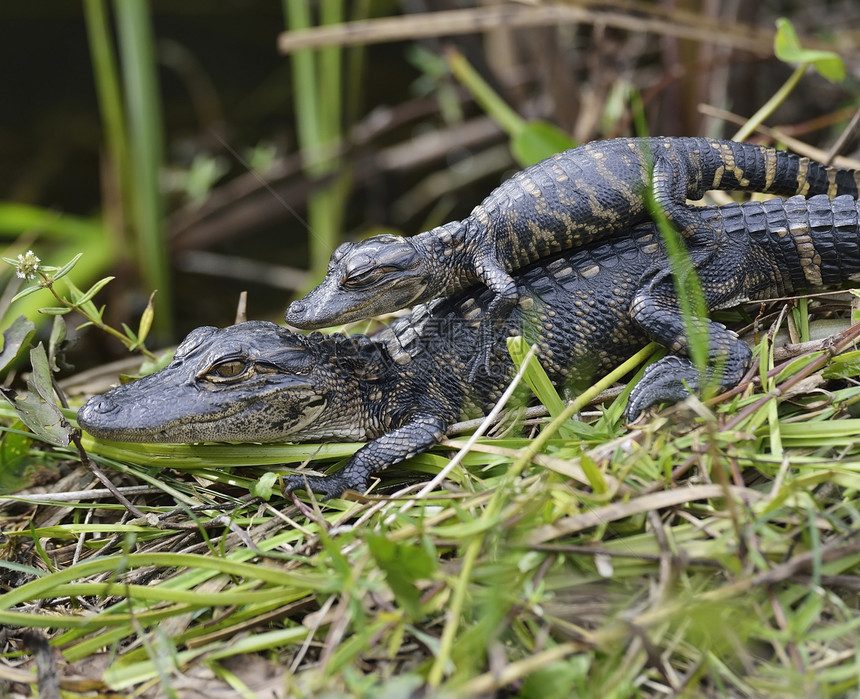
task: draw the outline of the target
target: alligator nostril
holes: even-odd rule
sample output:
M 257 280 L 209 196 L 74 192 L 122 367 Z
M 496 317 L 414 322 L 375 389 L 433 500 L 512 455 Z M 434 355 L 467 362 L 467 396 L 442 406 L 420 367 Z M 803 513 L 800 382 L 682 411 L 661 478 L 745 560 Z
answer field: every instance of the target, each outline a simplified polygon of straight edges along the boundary
M 108 397 L 103 396 L 95 396 L 82 406 L 79 411 L 79 415 L 96 414 L 104 415 L 116 411 L 120 406 Z
M 294 301 L 289 305 L 287 312 L 287 317 L 293 317 L 304 314 L 306 308 L 305 304 L 301 301 Z

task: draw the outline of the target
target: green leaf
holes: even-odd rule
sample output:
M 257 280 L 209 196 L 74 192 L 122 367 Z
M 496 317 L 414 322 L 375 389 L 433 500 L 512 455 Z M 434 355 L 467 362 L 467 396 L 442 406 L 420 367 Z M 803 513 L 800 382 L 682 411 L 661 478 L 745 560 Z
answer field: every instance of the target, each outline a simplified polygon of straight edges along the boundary
M 600 494 L 608 493 L 608 486 L 599 467 L 587 454 L 583 454 L 580 458 L 580 465 L 585 473 L 595 493 Z
M 173 358 L 173 350 L 167 350 L 154 360 L 146 359 L 145 358 L 140 368 L 140 375 L 147 375 L 160 370 L 167 366 Z
M 591 667 L 587 653 L 572 656 L 564 661 L 537 667 L 535 671 L 529 674 L 525 679 L 519 696 L 528 697 L 540 697 L 544 699 L 564 699 L 575 696 L 584 696 L 584 688 L 589 686 L 589 672 Z
M 394 542 L 383 536 L 369 535 L 365 536 L 370 551 L 379 567 L 385 574 L 388 583 L 398 602 L 411 619 L 416 620 L 420 618 L 420 593 L 414 583 L 418 580 L 430 578 L 436 570 L 436 559 L 430 556 L 426 550 L 413 544 Z
M 469 91 L 484 111 L 498 123 L 501 128 L 509 134 L 511 151 L 520 166 L 525 167 L 538 162 L 554 154 L 572 147 L 574 143 L 568 134 L 548 122 L 537 120 L 527 122 L 508 105 L 479 74 L 460 53 L 453 51 L 448 54 L 448 63 L 452 73 Z
M 54 274 L 52 275 L 55 280 L 59 279 L 66 275 L 77 263 L 81 257 L 82 257 L 83 253 L 79 253 L 74 256 L 72 260 L 62 267 Z
M 777 384 L 789 378 L 805 368 L 809 364 L 817 359 L 821 356 L 822 351 L 816 351 L 805 355 L 801 355 L 794 358 L 782 368 L 779 374 L 774 377 L 774 384 Z
M 547 409 L 553 419 L 559 416 L 566 408 L 565 403 L 559 395 L 555 387 L 538 359 L 534 358 L 527 366 L 523 375 L 523 379 L 538 399 Z M 520 336 L 507 338 L 508 351 L 515 365 L 519 369 L 522 365 L 529 348 L 525 340 Z M 558 432 L 559 436 L 566 439 L 579 437 L 593 433 L 593 428 L 589 425 L 572 420 L 568 420 L 565 424 L 559 427 Z
M 523 378 L 535 395 L 548 410 L 553 418 L 557 417 L 564 409 L 565 405 L 539 361 L 535 358 L 529 364 L 525 371 Z M 522 366 L 529 348 L 525 340 L 520 336 L 507 338 L 508 350 L 514 363 L 518 369 Z
M 134 332 L 125 322 L 121 324 L 126 337 L 132 342 L 132 348 L 136 347 L 139 343 L 137 337 Z
M 447 56 L 449 66 L 453 75 L 463 84 L 483 110 L 498 123 L 500 127 L 512 137 L 524 129 L 526 123 L 495 91 L 471 65 L 463 55 L 457 51 L 450 51 Z
M 348 580 L 353 571 L 350 561 L 344 554 L 341 549 L 344 542 L 341 537 L 336 542 L 325 532 L 321 530 L 319 534 L 321 544 L 329 558 L 329 562 L 333 571 L 341 581 Z M 333 578 L 332 583 L 336 585 L 340 583 Z
M 85 293 L 75 302 L 79 305 L 83 304 L 89 301 L 107 284 L 116 277 L 108 276 L 98 281 Z
M 54 317 L 51 334 L 49 339 L 48 356 L 52 372 L 59 372 L 60 370 L 56 360 L 58 353 L 61 352 L 67 336 L 67 330 L 65 322 L 59 315 Z
M 83 315 L 89 319 L 93 319 L 97 318 L 101 321 L 101 314 L 104 310 L 104 306 L 99 312 L 91 301 L 79 301 L 85 294 L 68 278 L 64 281 L 69 289 L 72 301 L 76 304 Z
M 35 325 L 22 315 L 15 318 L 11 324 L 2 334 L 2 345 L 0 345 L 0 372 L 4 371 L 16 358 L 20 353 L 23 347 L 28 344 L 35 332 Z
M 25 565 L 11 561 L 2 560 L 0 563 L 0 568 L 21 572 L 34 577 L 41 577 L 48 574 L 47 571 L 35 568 L 31 566 Z
M 0 495 L 8 495 L 45 481 L 55 475 L 49 463 L 39 455 L 30 455 L 29 451 L 33 441 L 32 436 L 26 433 L 9 431 L 4 433 L 0 437 Z M 16 420 L 16 425 L 21 426 Z
M 520 166 L 525 167 L 541 161 L 555 154 L 573 147 L 575 144 L 568 134 L 557 127 L 545 121 L 531 121 L 526 123 L 524 127 L 512 136 L 510 145 L 512 153 Z
M 185 174 L 184 182 L 180 182 L 180 188 L 184 190 L 187 197 L 191 202 L 202 202 L 209 194 L 215 184 L 229 169 L 227 162 L 224 158 L 201 154 L 197 154 Z
M 151 328 L 154 317 L 154 299 L 156 291 L 151 293 L 147 305 L 142 314 L 139 325 L 137 337 L 140 344 L 143 344 Z
M 860 374 L 860 350 L 843 353 L 833 358 L 823 372 L 823 377 L 827 379 L 841 379 L 854 377 Z
M 3 388 L 0 392 L 13 407 L 21 420 L 35 434 L 45 441 L 56 446 L 66 446 L 70 443 L 71 427 L 54 402 L 51 372 L 44 347 L 41 343 L 30 351 L 30 357 L 33 370 L 28 381 L 28 391 L 23 398 L 16 395 L 14 391 Z
M 776 20 L 777 30 L 774 42 L 774 53 L 783 62 L 794 64 L 808 63 L 827 80 L 834 83 L 843 81 L 846 75 L 846 71 L 844 63 L 837 53 L 825 50 L 807 49 L 802 47 L 792 24 L 787 18 L 780 18 Z
M 40 285 L 35 285 L 37 286 L 28 287 L 24 289 L 17 294 L 12 298 L 11 303 L 30 295 L 44 288 Z
M 45 307 L 39 309 L 39 313 L 45 315 L 58 316 L 68 314 L 73 309 L 66 307 Z
M 266 501 L 270 499 L 274 491 L 273 487 L 278 478 L 278 474 L 272 471 L 263 473 L 254 483 L 250 490 L 251 494 Z

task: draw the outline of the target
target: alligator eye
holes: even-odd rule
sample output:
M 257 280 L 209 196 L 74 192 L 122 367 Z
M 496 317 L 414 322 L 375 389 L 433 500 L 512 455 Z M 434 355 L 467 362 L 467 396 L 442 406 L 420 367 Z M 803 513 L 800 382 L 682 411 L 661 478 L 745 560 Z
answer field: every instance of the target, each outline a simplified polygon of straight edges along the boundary
M 385 276 L 391 269 L 377 266 L 374 266 L 353 271 L 343 279 L 342 284 L 345 288 L 356 288 L 366 286 L 369 284 L 375 283 Z
M 347 289 L 362 288 L 390 278 L 391 276 L 403 271 L 403 267 L 392 265 L 382 265 L 378 264 L 367 268 L 351 271 L 342 281 L 342 286 Z
M 245 362 L 234 360 L 220 363 L 212 368 L 210 373 L 220 378 L 234 378 L 240 375 L 246 370 L 247 366 Z

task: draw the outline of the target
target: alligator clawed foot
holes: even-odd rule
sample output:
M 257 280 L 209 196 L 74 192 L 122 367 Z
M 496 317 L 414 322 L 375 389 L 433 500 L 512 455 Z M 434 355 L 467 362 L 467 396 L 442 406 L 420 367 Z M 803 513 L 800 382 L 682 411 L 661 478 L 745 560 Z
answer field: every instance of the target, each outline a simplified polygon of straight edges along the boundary
M 700 382 L 699 372 L 689 359 L 673 355 L 669 355 L 649 366 L 630 394 L 626 411 L 626 418 L 629 423 L 635 421 L 646 408 L 659 403 L 676 403 L 683 400 L 698 389 Z
M 340 473 L 329 476 L 318 476 L 299 474 L 294 474 L 285 478 L 283 491 L 285 495 L 298 490 L 311 491 L 315 494 L 321 495 L 323 501 L 339 497 L 347 490 L 353 490 L 363 493 L 367 486 L 366 482 L 359 482 L 358 479 L 344 477 Z

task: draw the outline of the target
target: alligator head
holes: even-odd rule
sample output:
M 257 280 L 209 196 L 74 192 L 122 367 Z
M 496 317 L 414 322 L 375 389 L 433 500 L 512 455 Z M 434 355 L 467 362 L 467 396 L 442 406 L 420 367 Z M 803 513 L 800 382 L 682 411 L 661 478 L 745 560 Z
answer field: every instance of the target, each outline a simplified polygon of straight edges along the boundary
M 369 358 L 367 349 L 372 343 L 339 336 L 299 335 L 269 322 L 252 321 L 221 329 L 206 326 L 192 331 L 178 347 L 173 361 L 163 370 L 90 399 L 77 413 L 80 426 L 95 437 L 119 441 L 183 443 L 209 441 L 263 442 L 325 438 L 356 440 L 368 438 L 367 430 L 356 418 L 361 395 L 356 378 L 351 378 Z
M 287 323 L 301 328 L 315 329 L 359 320 L 406 307 L 425 299 L 430 275 L 423 257 L 409 238 L 384 233 L 356 243 L 344 243 L 336 249 L 332 256 L 325 279 L 303 299 L 293 302 L 284 316 Z

